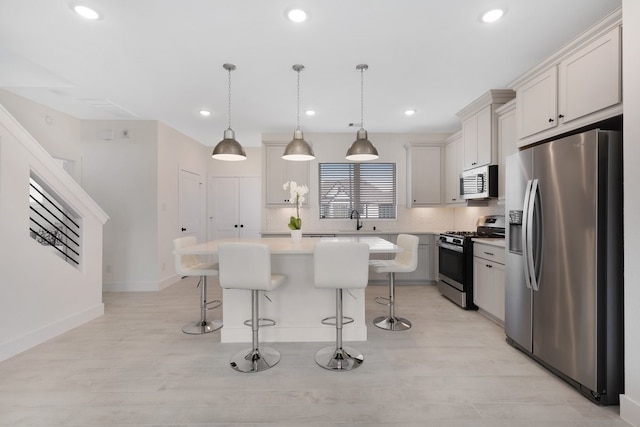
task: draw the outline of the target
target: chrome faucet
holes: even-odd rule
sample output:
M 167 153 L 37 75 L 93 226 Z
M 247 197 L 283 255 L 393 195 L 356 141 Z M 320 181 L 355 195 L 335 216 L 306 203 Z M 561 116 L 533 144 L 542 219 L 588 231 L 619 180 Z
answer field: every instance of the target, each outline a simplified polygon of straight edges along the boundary
M 356 219 L 356 230 L 360 230 L 363 226 L 362 222 L 360 220 L 360 215 L 358 211 L 354 209 L 355 210 L 352 210 L 350 215 L 350 219 L 354 219 L 354 215 Z

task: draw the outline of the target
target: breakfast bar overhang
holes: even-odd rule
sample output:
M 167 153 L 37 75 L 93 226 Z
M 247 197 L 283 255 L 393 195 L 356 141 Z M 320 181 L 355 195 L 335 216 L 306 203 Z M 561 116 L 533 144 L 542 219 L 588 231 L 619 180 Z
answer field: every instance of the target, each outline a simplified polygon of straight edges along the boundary
M 224 242 L 238 241 L 268 244 L 271 252 L 272 272 L 288 275 L 285 283 L 276 290 L 260 297 L 260 317 L 274 319 L 277 325 L 260 329 L 260 341 L 265 342 L 326 342 L 335 340 L 335 327 L 323 325 L 320 320 L 335 314 L 335 294 L 332 290 L 314 288 L 313 253 L 315 244 L 320 241 L 335 241 L 339 242 L 356 241 L 367 243 L 371 253 L 395 253 L 401 251 L 398 246 L 382 238 L 369 236 L 305 238 L 296 243 L 291 238 L 276 238 L 248 239 L 236 238 L 215 240 L 180 249 L 177 254 L 193 254 L 210 256 L 217 258 L 218 245 Z M 243 290 L 231 289 L 223 289 L 223 327 L 221 331 L 221 342 L 228 343 L 251 342 L 251 329 L 243 323 L 251 317 L 251 293 Z M 344 315 L 353 318 L 354 322 L 344 327 L 343 336 L 345 341 L 367 341 L 367 329 L 365 321 L 365 289 L 356 289 L 344 294 Z M 212 277 L 212 284 L 217 281 L 217 277 Z

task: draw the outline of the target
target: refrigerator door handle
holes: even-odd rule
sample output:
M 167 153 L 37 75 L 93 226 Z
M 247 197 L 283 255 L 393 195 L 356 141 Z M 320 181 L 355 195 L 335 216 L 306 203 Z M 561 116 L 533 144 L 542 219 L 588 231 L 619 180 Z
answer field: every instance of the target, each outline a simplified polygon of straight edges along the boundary
M 524 223 L 522 229 L 522 250 L 524 275 L 527 288 L 531 289 L 530 272 L 530 266 L 528 261 L 529 257 L 529 212 L 531 211 L 530 200 L 532 185 L 532 180 L 528 180 L 526 186 L 526 190 L 524 199 L 523 214 Z
M 527 220 L 527 234 L 528 239 L 526 243 L 527 247 L 527 257 L 525 262 L 528 266 L 529 273 L 528 280 L 530 282 L 531 288 L 535 291 L 539 291 L 539 284 L 536 272 L 537 272 L 535 258 L 534 260 L 533 240 L 538 238 L 537 236 L 533 236 L 534 214 L 537 208 L 536 203 L 537 196 L 539 192 L 539 183 L 538 179 L 534 179 L 532 182 L 530 194 L 528 215 Z M 538 234 L 542 230 L 537 230 Z

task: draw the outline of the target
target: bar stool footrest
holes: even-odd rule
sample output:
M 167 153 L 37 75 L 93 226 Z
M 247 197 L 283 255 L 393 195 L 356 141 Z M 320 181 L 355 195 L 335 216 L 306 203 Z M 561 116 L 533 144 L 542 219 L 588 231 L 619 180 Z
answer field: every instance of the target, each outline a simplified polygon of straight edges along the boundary
M 258 321 L 258 327 L 271 327 L 276 325 L 276 324 L 275 320 L 266 318 L 259 318 Z M 244 325 L 251 327 L 252 325 L 252 321 L 253 320 L 249 319 L 243 322 Z
M 390 298 L 386 297 L 381 297 L 379 296 L 374 298 L 374 301 L 379 304 L 388 306 L 391 305 Z
M 321 320 L 321 323 L 327 325 L 336 326 L 337 321 L 336 320 L 336 316 L 331 316 L 325 318 Z M 343 325 L 349 324 L 354 322 L 354 321 L 353 317 L 343 316 Z
M 212 310 L 217 308 L 221 306 L 222 304 L 223 303 L 219 300 L 212 300 L 214 301 L 210 301 L 205 304 L 207 310 Z

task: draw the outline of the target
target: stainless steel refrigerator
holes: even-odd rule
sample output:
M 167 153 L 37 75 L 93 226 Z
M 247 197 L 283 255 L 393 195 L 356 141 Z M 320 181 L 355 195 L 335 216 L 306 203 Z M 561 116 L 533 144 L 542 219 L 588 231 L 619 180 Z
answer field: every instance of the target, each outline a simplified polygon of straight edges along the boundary
M 619 132 L 597 129 L 544 143 L 508 156 L 506 166 L 506 212 L 508 216 L 505 303 L 505 329 L 507 341 L 577 388 L 583 394 L 599 404 L 619 404 L 619 394 L 623 392 L 623 284 L 622 203 L 622 140 Z

